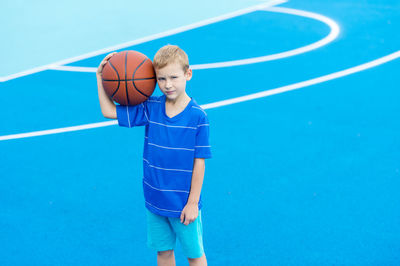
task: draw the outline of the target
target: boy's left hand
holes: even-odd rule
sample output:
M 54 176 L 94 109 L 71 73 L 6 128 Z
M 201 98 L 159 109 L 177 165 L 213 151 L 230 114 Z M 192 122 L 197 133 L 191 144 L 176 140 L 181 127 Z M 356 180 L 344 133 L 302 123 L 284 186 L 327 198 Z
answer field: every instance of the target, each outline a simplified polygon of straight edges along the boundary
M 182 212 L 180 218 L 182 224 L 187 225 L 193 222 L 198 216 L 198 212 L 199 212 L 198 208 L 198 204 L 188 203 L 187 203 Z

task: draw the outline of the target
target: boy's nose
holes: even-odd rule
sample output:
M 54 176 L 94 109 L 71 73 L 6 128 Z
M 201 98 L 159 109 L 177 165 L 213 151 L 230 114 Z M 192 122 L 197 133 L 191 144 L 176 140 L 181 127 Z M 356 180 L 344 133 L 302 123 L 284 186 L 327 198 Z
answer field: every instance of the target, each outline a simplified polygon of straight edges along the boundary
M 170 88 L 171 87 L 171 83 L 170 80 L 167 79 L 166 82 L 166 88 Z

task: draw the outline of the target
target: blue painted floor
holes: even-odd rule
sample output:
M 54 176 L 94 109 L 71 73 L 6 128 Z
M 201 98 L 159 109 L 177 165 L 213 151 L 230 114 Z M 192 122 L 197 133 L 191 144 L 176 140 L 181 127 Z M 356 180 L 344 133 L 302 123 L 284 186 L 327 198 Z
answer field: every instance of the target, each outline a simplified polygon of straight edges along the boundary
M 203 192 L 203 217 L 205 250 L 209 265 L 400 265 L 400 199 L 398 188 L 400 184 L 400 104 L 399 59 L 344 77 L 292 91 L 216 108 L 206 109 L 210 122 L 210 136 L 213 158 L 207 161 Z M 145 211 L 142 190 L 142 155 L 144 128 L 127 129 L 117 125 L 65 133 L 0 141 L 0 265 L 156 265 L 156 254 L 146 247 Z M 201 105 L 276 88 L 323 76 L 368 62 L 398 51 L 400 40 L 396 33 L 400 24 L 400 5 L 393 1 L 291 1 L 280 6 L 318 13 L 337 21 L 341 30 L 337 39 L 323 47 L 300 55 L 263 63 L 214 69 L 194 70 L 193 79 L 188 83 L 187 92 Z M 169 43 L 178 44 L 188 52 L 191 65 L 249 58 L 287 51 L 318 41 L 329 34 L 330 28 L 318 21 L 293 15 L 256 11 L 251 13 L 185 32 L 125 48 L 141 51 L 151 58 L 162 45 Z M 108 121 L 102 117 L 98 103 L 95 73 L 48 70 L 1 83 L 0 136 Z M 75 66 L 97 67 L 105 54 L 69 64 Z M 187 263 L 179 245 L 175 255 L 179 266 Z

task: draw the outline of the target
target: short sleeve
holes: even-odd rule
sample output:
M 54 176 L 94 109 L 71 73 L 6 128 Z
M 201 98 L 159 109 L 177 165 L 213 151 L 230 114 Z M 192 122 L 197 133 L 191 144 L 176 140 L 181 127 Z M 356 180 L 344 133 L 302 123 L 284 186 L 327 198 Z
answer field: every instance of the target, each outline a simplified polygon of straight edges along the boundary
M 196 138 L 195 151 L 195 158 L 211 158 L 212 156 L 211 152 L 211 148 L 209 140 L 209 122 L 208 118 L 205 114 L 200 120 L 198 125 L 197 128 Z
M 146 102 L 133 106 L 118 105 L 116 106 L 117 114 L 117 118 L 119 126 L 127 127 L 142 126 L 143 126 L 149 123 L 148 113 L 148 108 L 147 101 L 144 101 Z

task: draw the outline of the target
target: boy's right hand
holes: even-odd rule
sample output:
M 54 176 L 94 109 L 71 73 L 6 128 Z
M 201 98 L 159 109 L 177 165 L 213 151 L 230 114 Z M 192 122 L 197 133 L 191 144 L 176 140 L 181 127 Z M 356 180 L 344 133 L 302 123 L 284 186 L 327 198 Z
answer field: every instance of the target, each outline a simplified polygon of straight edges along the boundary
M 101 77 L 104 66 L 113 55 L 117 53 L 118 52 L 114 52 L 109 54 L 101 61 L 101 62 L 97 70 L 96 75 L 100 77 Z

